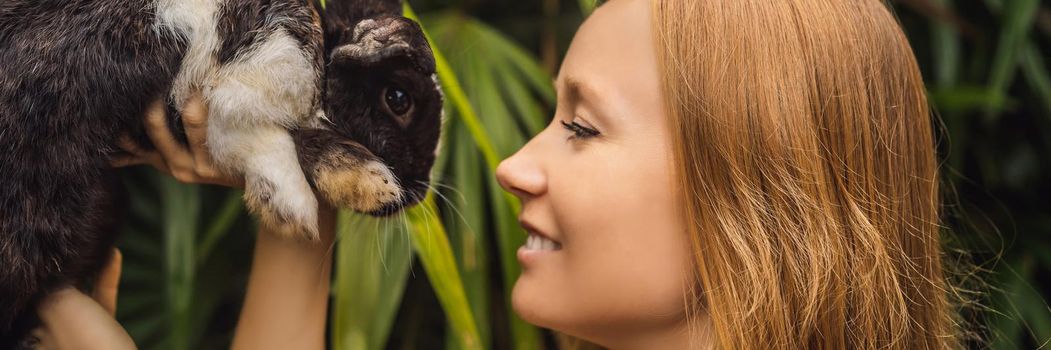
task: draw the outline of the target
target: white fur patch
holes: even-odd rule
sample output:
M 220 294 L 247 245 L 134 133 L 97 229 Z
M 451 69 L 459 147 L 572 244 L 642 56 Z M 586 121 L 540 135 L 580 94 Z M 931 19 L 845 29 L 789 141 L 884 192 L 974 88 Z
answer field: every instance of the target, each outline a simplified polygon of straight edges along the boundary
M 208 145 L 216 164 L 229 173 L 246 175 L 246 198 L 250 209 L 261 217 L 262 221 L 283 236 L 295 235 L 317 237 L 317 201 L 299 165 L 294 143 L 288 129 L 311 123 L 324 113 L 316 113 L 317 89 L 316 81 L 319 77 L 311 59 L 295 40 L 282 30 L 277 30 L 226 64 L 218 65 L 217 53 L 221 42 L 216 29 L 218 12 L 223 0 L 157 0 L 157 22 L 154 27 L 158 31 L 170 30 L 187 39 L 188 48 L 170 94 L 173 104 L 180 109 L 192 92 L 200 90 L 209 108 Z
M 217 69 L 204 90 L 212 112 L 219 118 L 236 118 L 228 122 L 249 126 L 261 123 L 275 123 L 290 129 L 303 125 L 316 116 L 317 87 L 316 83 L 319 75 L 298 42 L 279 29 L 244 53 Z
M 201 90 L 210 106 L 209 119 L 256 115 L 237 122 L 252 125 L 264 121 L 292 128 L 302 125 L 314 116 L 316 98 L 319 92 L 315 83 L 320 74 L 297 42 L 282 30 L 275 31 L 232 61 L 220 67 L 217 56 L 221 41 L 217 32 L 218 11 L 225 0 L 157 0 L 157 21 L 154 25 L 155 30 L 169 30 L 187 39 L 187 50 L 170 94 L 171 101 L 180 109 L 191 93 L 196 90 Z M 238 109 L 249 109 L 243 112 L 223 113 Z M 217 92 L 212 89 L 224 89 Z
M 250 129 L 228 129 L 217 132 L 211 132 L 222 127 L 214 127 L 210 122 L 209 129 L 209 142 L 213 143 L 212 149 L 226 159 L 240 163 L 246 178 L 245 196 L 249 208 L 261 218 L 263 223 L 280 235 L 288 237 L 294 236 L 316 238 L 318 233 L 317 201 L 300 168 L 294 144 L 291 136 L 285 129 L 274 126 L 257 126 Z
M 216 53 L 220 45 L 220 39 L 217 32 L 217 23 L 218 11 L 223 0 L 156 0 L 156 12 L 157 22 L 153 25 L 156 31 L 170 31 L 187 40 L 187 50 L 179 72 L 174 81 L 170 97 L 175 106 L 181 108 L 191 92 L 201 88 L 201 84 L 216 70 L 217 61 Z

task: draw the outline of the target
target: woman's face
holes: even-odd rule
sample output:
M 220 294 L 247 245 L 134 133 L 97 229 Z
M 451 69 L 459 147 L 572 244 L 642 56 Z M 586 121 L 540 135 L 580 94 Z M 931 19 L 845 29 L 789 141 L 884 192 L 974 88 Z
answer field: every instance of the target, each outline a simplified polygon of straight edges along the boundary
M 496 175 L 504 188 L 520 198 L 524 206 L 519 219 L 530 234 L 529 242 L 517 251 L 523 270 L 513 289 L 512 304 L 518 315 L 531 323 L 601 343 L 618 342 L 617 338 L 637 337 L 639 332 L 651 332 L 681 325 L 684 315 L 684 299 L 689 253 L 689 247 L 675 183 L 669 128 L 664 112 L 652 33 L 648 0 L 614 0 L 602 6 L 588 18 L 576 34 L 557 76 L 558 108 L 551 124 L 511 157 L 501 162 Z

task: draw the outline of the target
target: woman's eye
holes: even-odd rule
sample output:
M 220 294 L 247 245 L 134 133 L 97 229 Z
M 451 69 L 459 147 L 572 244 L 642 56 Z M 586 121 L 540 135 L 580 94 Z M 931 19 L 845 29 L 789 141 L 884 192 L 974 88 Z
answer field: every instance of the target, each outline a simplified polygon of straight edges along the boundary
M 572 122 L 560 121 L 564 128 L 574 133 L 573 137 L 580 139 L 584 139 L 594 137 L 600 134 L 597 130 L 580 124 L 576 122 Z

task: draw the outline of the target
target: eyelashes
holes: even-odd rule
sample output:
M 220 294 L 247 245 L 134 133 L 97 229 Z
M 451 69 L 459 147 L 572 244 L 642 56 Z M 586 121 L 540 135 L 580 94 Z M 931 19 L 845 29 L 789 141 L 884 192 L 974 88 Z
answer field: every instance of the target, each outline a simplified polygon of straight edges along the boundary
M 560 121 L 564 128 L 574 133 L 570 138 L 585 139 L 594 137 L 600 135 L 599 131 L 589 127 L 584 126 L 574 121 L 572 122 Z

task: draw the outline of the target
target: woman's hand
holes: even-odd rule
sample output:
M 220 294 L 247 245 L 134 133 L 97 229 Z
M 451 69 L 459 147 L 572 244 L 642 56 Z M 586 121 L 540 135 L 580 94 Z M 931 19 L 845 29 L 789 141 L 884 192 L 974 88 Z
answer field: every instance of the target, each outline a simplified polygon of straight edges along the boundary
M 31 333 L 38 341 L 36 349 L 52 350 L 75 349 L 136 349 L 131 337 L 114 319 L 116 304 L 118 283 L 120 278 L 122 258 L 119 251 L 114 249 L 109 264 L 104 268 L 96 282 L 96 286 L 91 298 L 73 287 L 67 287 L 50 294 L 39 304 L 37 309 L 42 325 Z
M 214 164 L 206 147 L 208 110 L 199 93 L 194 93 L 180 112 L 181 118 L 188 142 L 188 148 L 177 141 L 168 126 L 165 105 L 162 98 L 152 103 L 146 114 L 144 122 L 147 134 L 156 149 L 155 151 L 145 149 L 136 144 L 126 134 L 118 140 L 118 145 L 131 156 L 114 159 L 111 164 L 116 167 L 120 167 L 139 164 L 148 164 L 184 183 L 194 183 L 215 184 L 236 187 L 244 187 L 243 177 L 224 174 Z
M 323 201 L 319 201 L 319 217 L 320 241 L 304 242 L 281 239 L 265 226 L 259 228 L 246 297 L 232 344 L 233 349 L 324 349 L 331 265 L 331 250 L 334 240 L 335 210 Z M 120 147 L 132 156 L 114 159 L 111 163 L 117 167 L 139 164 L 149 164 L 185 183 L 205 183 L 244 187 L 244 178 L 225 175 L 214 165 L 207 148 L 207 109 L 200 95 L 195 93 L 180 111 L 189 146 L 181 145 L 172 134 L 168 126 L 165 106 L 161 100 L 152 104 L 145 118 L 146 132 L 157 151 L 145 150 L 125 136 L 119 140 Z

